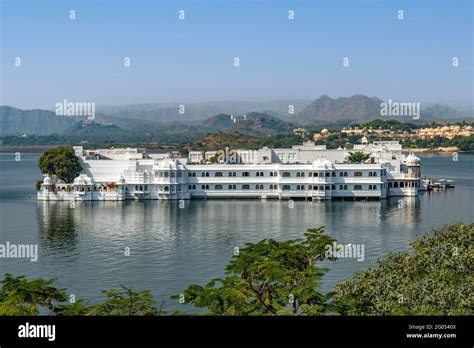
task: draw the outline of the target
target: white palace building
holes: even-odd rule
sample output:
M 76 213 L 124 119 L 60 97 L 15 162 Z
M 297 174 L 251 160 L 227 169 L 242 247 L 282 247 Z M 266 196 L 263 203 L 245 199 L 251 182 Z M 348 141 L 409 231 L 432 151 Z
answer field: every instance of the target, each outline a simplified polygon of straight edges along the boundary
M 326 146 L 307 143 L 287 149 L 231 150 L 200 152 L 192 150 L 187 158 L 173 158 L 168 154 L 148 154 L 145 149 L 133 149 L 129 148 L 86 150 L 79 146 L 73 148 L 83 167 L 83 172 L 73 182 L 68 184 L 52 176 L 46 175 L 38 192 L 38 200 L 77 200 L 81 201 L 103 200 L 110 201 L 158 199 L 169 200 L 217 198 L 292 199 L 321 200 L 377 200 L 395 196 L 416 196 L 420 189 L 420 159 L 413 154 L 406 155 L 402 153 L 401 145 L 395 141 L 380 141 L 369 144 L 365 138 L 351 150 L 341 149 L 326 149 Z M 348 163 L 349 152 L 365 152 L 371 157 L 363 163 Z

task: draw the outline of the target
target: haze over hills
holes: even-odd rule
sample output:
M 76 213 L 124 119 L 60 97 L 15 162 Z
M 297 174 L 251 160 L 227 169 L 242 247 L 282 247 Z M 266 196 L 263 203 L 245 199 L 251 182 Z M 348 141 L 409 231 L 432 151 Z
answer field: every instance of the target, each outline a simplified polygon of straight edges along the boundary
M 57 116 L 54 112 L 46 110 L 37 109 L 29 110 L 23 110 L 8 106 L 0 106 L 0 135 L 9 134 L 31 134 L 46 135 L 65 132 L 68 129 L 74 126 L 77 122 L 74 118 Z
M 135 138 L 163 137 L 167 139 L 190 138 L 204 135 L 208 133 L 221 131 L 225 132 L 232 131 L 256 136 L 291 133 L 293 129 L 301 125 L 316 126 L 335 124 L 349 124 L 365 122 L 375 119 L 388 119 L 415 123 L 413 117 L 381 117 L 380 112 L 381 99 L 374 97 L 370 98 L 363 95 L 335 98 L 324 95 L 303 107 L 303 101 L 295 106 L 295 114 L 288 114 L 289 99 L 269 102 L 224 102 L 193 104 L 185 105 L 185 114 L 179 114 L 179 105 L 163 104 L 140 104 L 123 107 L 107 107 L 96 113 L 95 122 L 108 126 L 112 125 L 116 128 L 100 127 L 88 130 L 77 126 L 86 117 L 73 117 L 57 116 L 54 112 L 46 110 L 23 110 L 8 106 L 0 106 L 0 135 L 13 135 L 34 134 L 41 135 L 60 134 L 65 135 L 80 134 L 85 137 L 90 136 L 101 138 L 100 133 L 125 137 L 125 132 L 132 133 Z M 459 120 L 473 116 L 473 114 L 464 113 L 445 105 L 437 104 L 422 108 L 420 118 L 416 123 L 426 123 L 437 120 Z M 266 109 L 271 106 L 275 109 L 265 112 L 252 110 L 251 107 Z
M 326 95 L 323 95 L 312 102 L 295 116 L 295 120 L 303 124 L 310 125 L 314 124 L 319 121 L 328 122 L 342 122 L 346 121 L 365 122 L 379 118 L 386 119 L 394 119 L 403 122 L 412 122 L 414 119 L 406 116 L 381 116 L 381 103 L 387 102 L 375 97 L 370 98 L 363 95 L 357 95 L 349 97 L 341 97 L 333 99 Z M 455 118 L 459 118 L 467 115 L 448 106 L 438 104 L 429 106 L 425 108 L 421 104 L 420 122 L 424 122 L 434 120 L 447 120 Z
M 289 116 L 289 106 L 293 105 L 295 114 L 300 111 L 311 101 L 304 99 L 292 99 L 293 100 L 253 101 L 220 101 L 200 103 L 174 103 L 152 104 L 136 104 L 121 106 L 97 106 L 97 110 L 104 114 L 121 118 L 147 120 L 161 122 L 182 122 L 203 120 L 210 117 L 221 113 L 230 114 L 243 114 L 254 111 L 266 113 L 276 117 L 284 119 Z M 181 110 L 185 113 L 180 113 L 180 106 L 182 105 Z

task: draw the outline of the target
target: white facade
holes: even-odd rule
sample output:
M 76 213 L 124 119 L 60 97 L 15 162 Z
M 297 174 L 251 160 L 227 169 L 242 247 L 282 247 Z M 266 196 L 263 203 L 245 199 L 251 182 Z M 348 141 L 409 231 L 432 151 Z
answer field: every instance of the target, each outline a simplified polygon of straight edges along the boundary
M 47 175 L 37 197 L 41 200 L 77 200 L 178 199 L 207 198 L 306 199 L 311 200 L 344 199 L 352 200 L 361 199 L 382 199 L 393 196 L 416 196 L 420 187 L 420 159 L 412 154 L 405 157 L 398 142 L 376 142 L 372 144 L 355 145 L 353 151 L 359 151 L 371 155 L 367 163 L 350 164 L 346 162 L 350 152 L 344 149 L 328 150 L 324 147 L 307 144 L 289 149 L 229 150 L 215 151 L 204 153 L 191 151 L 188 158 L 172 159 L 165 155 L 147 155 L 145 151 L 125 149 L 83 151 L 80 147 L 74 148 L 85 171 L 71 185 L 59 181 Z

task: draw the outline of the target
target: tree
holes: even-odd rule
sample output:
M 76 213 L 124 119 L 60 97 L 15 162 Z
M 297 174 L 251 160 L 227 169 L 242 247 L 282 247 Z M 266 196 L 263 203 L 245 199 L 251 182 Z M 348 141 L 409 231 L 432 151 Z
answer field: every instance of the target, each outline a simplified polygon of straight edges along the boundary
M 214 156 L 210 157 L 209 161 L 213 164 L 217 164 L 218 162 L 219 156 L 217 152 Z
M 179 155 L 184 158 L 188 157 L 189 153 L 189 149 L 181 145 L 179 146 L 178 146 L 177 150 L 179 151 Z
M 40 158 L 38 165 L 42 173 L 45 174 L 55 175 L 66 182 L 71 182 L 82 172 L 82 167 L 72 148 L 72 147 L 61 146 L 45 151 Z
M 355 315 L 471 315 L 474 301 L 474 277 L 472 273 L 474 262 L 474 224 L 459 223 L 435 230 L 411 243 L 412 251 L 389 254 L 385 259 L 378 261 L 375 268 L 370 268 L 357 273 L 353 277 L 338 284 L 333 292 L 325 294 L 319 292 L 321 280 L 327 269 L 318 267 L 317 262 L 336 259 L 326 255 L 327 246 L 336 241 L 325 234 L 323 228 L 310 229 L 304 234 L 305 238 L 280 242 L 268 238 L 257 243 L 248 243 L 234 255 L 226 269 L 226 278 L 215 279 L 203 286 L 191 284 L 184 292 L 184 297 L 178 295 L 171 297 L 200 308 L 207 308 L 209 315 L 316 315 L 332 314 Z M 54 280 L 37 279 L 30 281 L 21 276 L 17 277 L 7 274 L 0 282 L 0 315 L 38 315 L 46 312 L 50 315 L 164 315 L 163 302 L 156 308 L 152 294 L 148 290 L 135 292 L 121 284 L 121 289 L 105 290 L 106 300 L 89 306 L 82 299 L 68 304 L 66 290 L 53 287 Z
M 266 239 L 256 243 L 248 243 L 234 255 L 226 269 L 227 276 L 222 279 L 215 279 L 203 286 L 197 285 L 190 285 L 184 292 L 184 303 L 192 304 L 196 307 L 207 308 L 210 315 L 294 315 L 305 314 L 318 315 L 330 312 L 333 307 L 329 302 L 331 294 L 321 294 L 319 290 L 321 279 L 328 269 L 317 267 L 317 263 L 326 259 L 326 246 L 331 244 L 335 240 L 324 234 L 324 228 L 308 229 L 303 240 L 291 240 L 280 242 L 270 239 Z M 180 295 L 175 295 L 172 299 L 181 299 Z
M 365 161 L 370 158 L 370 155 L 363 152 L 349 152 L 348 162 L 351 163 L 360 163 Z
M 474 278 L 472 271 L 474 260 L 474 224 L 459 223 L 454 225 L 443 227 L 411 242 L 412 252 L 392 253 L 384 259 L 377 262 L 376 267 L 372 269 L 367 269 L 357 273 L 351 278 L 338 284 L 335 290 L 335 299 L 341 306 L 343 314 L 372 315 L 471 315 L 474 302 Z
M 87 307 L 84 302 L 80 300 L 72 304 L 69 304 L 58 306 L 57 315 L 82 315 L 103 316 L 107 316 L 111 315 L 116 316 L 135 316 L 139 315 L 143 316 L 160 315 L 165 313 L 162 308 L 163 302 L 159 308 L 154 306 L 155 301 L 149 290 L 133 292 L 131 288 L 128 288 L 120 284 L 122 289 L 114 289 L 101 291 L 106 295 L 107 299 L 106 301 Z
M 68 298 L 66 293 L 66 289 L 59 289 L 53 286 L 56 279 L 50 279 L 46 280 L 42 279 L 27 280 L 24 276 L 15 277 L 10 274 L 5 274 L 4 279 L 0 281 L 0 315 L 25 315 L 32 316 L 46 313 L 49 315 L 93 315 L 97 316 L 112 315 L 126 316 L 139 315 L 161 315 L 165 313 L 162 308 L 164 304 L 163 301 L 159 308 L 154 306 L 155 301 L 149 290 L 135 292 L 121 284 L 122 289 L 114 289 L 102 292 L 107 296 L 106 301 L 88 306 L 84 301 L 80 299 L 72 303 L 66 302 Z
M 10 274 L 6 274 L 3 280 L 0 281 L 1 286 L 0 291 L 0 315 L 38 315 L 42 309 L 53 313 L 56 302 L 66 301 L 66 294 L 64 289 L 58 289 L 51 286 L 56 279 L 45 280 L 41 279 L 37 279 L 30 281 L 23 276 L 15 277 Z

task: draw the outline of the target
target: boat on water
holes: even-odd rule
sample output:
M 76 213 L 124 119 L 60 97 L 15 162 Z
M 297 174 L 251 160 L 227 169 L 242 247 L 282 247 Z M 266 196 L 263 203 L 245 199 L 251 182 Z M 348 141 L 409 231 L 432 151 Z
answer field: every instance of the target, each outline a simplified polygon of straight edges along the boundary
M 433 190 L 437 191 L 455 187 L 454 182 L 454 180 L 443 179 L 439 179 L 439 180 L 433 183 L 427 184 L 430 186 L 427 186 Z

